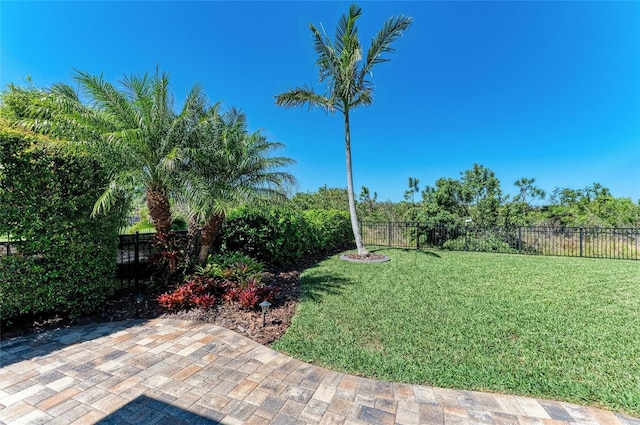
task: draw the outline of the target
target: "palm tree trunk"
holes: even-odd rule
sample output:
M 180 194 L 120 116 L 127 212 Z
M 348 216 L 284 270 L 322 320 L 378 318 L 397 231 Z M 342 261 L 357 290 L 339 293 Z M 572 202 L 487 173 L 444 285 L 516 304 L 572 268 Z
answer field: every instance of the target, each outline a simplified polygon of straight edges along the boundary
M 168 194 L 164 188 L 148 188 L 146 194 L 148 208 L 150 217 L 158 233 L 168 234 L 171 230 L 172 220 Z
M 187 256 L 186 260 L 188 265 L 191 266 L 195 265 L 198 260 L 199 256 L 200 244 L 200 236 L 201 230 L 196 219 L 195 215 L 191 215 L 189 219 L 188 225 L 187 238 L 187 251 L 186 249 Z
M 349 209 L 352 227 L 353 232 L 358 252 L 361 255 L 367 255 L 368 253 L 362 242 L 362 237 L 356 211 L 355 198 L 353 186 L 351 153 L 350 140 L 350 133 L 349 112 L 348 108 L 345 108 L 344 113 L 345 135 L 346 157 L 347 181 L 347 188 L 349 205 Z
M 199 257 L 200 265 L 204 267 L 206 264 L 209 253 L 215 239 L 220 231 L 225 217 L 224 213 L 219 213 L 213 215 L 209 221 L 204 225 L 201 231 L 201 243 Z

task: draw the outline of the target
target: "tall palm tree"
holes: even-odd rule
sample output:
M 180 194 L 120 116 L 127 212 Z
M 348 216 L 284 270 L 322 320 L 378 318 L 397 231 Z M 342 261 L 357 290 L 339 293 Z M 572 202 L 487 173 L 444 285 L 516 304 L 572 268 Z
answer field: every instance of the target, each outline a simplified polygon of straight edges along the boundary
M 321 33 L 313 24 L 309 25 L 314 37 L 314 48 L 318 56 L 316 63 L 319 69 L 320 83 L 327 83 L 324 95 L 317 93 L 311 88 L 302 86 L 276 96 L 276 104 L 287 108 L 306 105 L 319 107 L 328 112 L 340 111 L 344 117 L 347 177 L 347 187 L 351 220 L 355 240 L 360 256 L 368 253 L 363 244 L 356 212 L 352 173 L 352 165 L 350 127 L 349 117 L 351 109 L 362 105 L 367 106 L 373 102 L 372 94 L 373 86 L 367 78 L 376 64 L 389 61 L 381 55 L 395 51 L 390 46 L 393 41 L 400 37 L 413 21 L 410 17 L 402 16 L 389 18 L 374 38 L 364 59 L 355 21 L 361 16 L 361 8 L 354 4 L 349 9 L 348 15 L 343 15 L 338 24 L 334 42 L 325 33 Z
M 196 131 L 191 134 L 191 143 L 182 152 L 184 171 L 176 175 L 180 180 L 179 186 L 184 189 L 182 193 L 183 199 L 190 206 L 192 223 L 196 223 L 201 227 L 198 259 L 201 265 L 205 264 L 211 248 L 230 209 L 246 203 L 279 197 L 284 197 L 285 189 L 295 183 L 295 178 L 290 174 L 279 169 L 295 162 L 291 158 L 276 156 L 269 156 L 271 152 L 284 146 L 282 144 L 268 141 L 259 131 L 252 133 L 247 132 L 246 115 L 233 108 L 225 114 L 219 114 L 217 105 L 209 110 Z
M 65 140 L 68 149 L 86 149 L 109 170 L 110 182 L 94 205 L 93 215 L 112 207 L 121 194 L 140 188 L 144 189 L 151 219 L 159 234 L 165 234 L 171 231 L 171 210 L 170 205 L 171 175 L 179 156 L 179 148 L 191 130 L 206 102 L 199 86 L 195 86 L 188 95 L 182 112 L 178 114 L 173 111 L 173 99 L 169 89 L 169 77 L 164 73 L 125 76 L 122 82 L 123 89 L 119 89 L 99 76 L 78 71 L 73 75 L 88 103 L 82 102 L 80 95 L 68 84 L 57 84 L 52 87 L 45 99 L 34 107 L 29 116 L 19 123 L 36 131 L 52 134 Z

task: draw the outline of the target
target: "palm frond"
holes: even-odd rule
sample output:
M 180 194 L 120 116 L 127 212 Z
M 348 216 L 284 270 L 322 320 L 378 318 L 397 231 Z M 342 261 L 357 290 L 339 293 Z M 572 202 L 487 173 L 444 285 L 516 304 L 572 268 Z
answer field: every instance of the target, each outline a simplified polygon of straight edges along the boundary
M 391 53 L 396 50 L 390 47 L 392 42 L 399 38 L 405 30 L 409 28 L 412 22 L 412 18 L 404 15 L 399 15 L 401 16 L 389 18 L 385 23 L 380 31 L 373 37 L 370 48 L 367 53 L 367 59 L 361 71 L 361 78 L 370 73 L 375 65 L 390 60 L 382 56 L 386 53 Z
M 362 12 L 361 8 L 353 3 L 350 7 L 348 15 L 343 15 L 340 20 L 336 29 L 336 39 L 335 43 L 336 47 L 337 55 L 340 59 L 342 66 L 350 66 L 352 62 L 360 60 L 362 58 L 359 38 L 357 32 L 356 20 L 361 16 Z
M 321 108 L 328 112 L 334 112 L 335 109 L 339 109 L 332 99 L 321 95 L 314 92 L 313 89 L 305 87 L 299 87 L 289 91 L 278 95 L 277 94 L 275 104 L 287 108 L 302 106 L 308 104 L 310 110 L 312 106 Z
M 81 102 L 77 91 L 72 87 L 68 84 L 64 83 L 56 83 L 52 85 L 49 91 L 58 95 L 62 97 L 70 100 L 78 104 Z
M 316 60 L 316 64 L 319 68 L 319 78 L 320 82 L 324 82 L 327 79 L 329 79 L 338 72 L 339 66 L 336 53 L 333 47 L 330 39 L 325 32 L 321 33 L 313 24 L 309 24 L 309 27 L 313 34 L 314 42 L 314 49 L 318 55 L 318 59 Z
M 353 99 L 349 107 L 366 106 L 370 106 L 373 102 L 373 96 L 371 88 L 366 87 L 358 92 L 354 99 Z
M 110 117 L 112 122 L 124 128 L 133 128 L 137 126 L 138 122 L 136 114 L 127 98 L 122 92 L 118 90 L 110 83 L 104 81 L 103 76 L 95 76 L 85 72 L 75 70 L 73 77 L 81 86 L 83 91 L 95 102 L 95 107 L 103 113 Z
M 94 217 L 111 209 L 119 199 L 121 199 L 123 193 L 131 192 L 144 183 L 139 173 L 134 171 L 135 172 L 125 172 L 121 173 L 111 180 L 104 192 L 100 196 L 94 205 L 91 216 Z
M 247 129 L 246 116 L 234 107 L 222 115 L 214 115 L 211 120 L 206 120 L 200 127 L 199 139 L 193 139 L 198 143 L 183 150 L 184 157 L 188 159 L 188 164 L 183 171 L 174 174 L 180 181 L 184 199 L 190 205 L 193 215 L 200 223 L 204 223 L 215 214 L 225 214 L 230 208 L 271 195 L 276 196 L 283 193 L 289 184 L 295 184 L 295 178 L 280 168 L 294 163 L 290 158 L 268 155 L 273 151 L 282 147 L 281 143 L 268 141 L 259 131 L 250 134 Z

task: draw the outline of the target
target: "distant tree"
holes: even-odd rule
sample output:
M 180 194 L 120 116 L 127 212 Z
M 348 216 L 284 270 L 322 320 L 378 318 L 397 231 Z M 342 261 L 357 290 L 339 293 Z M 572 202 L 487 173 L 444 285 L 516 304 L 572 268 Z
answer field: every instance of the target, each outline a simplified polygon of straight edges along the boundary
M 614 198 L 609 189 L 598 183 L 594 184 L 583 189 L 555 188 L 549 198 L 549 205 L 544 208 L 544 219 L 552 225 L 575 226 L 594 226 L 617 227 L 636 226 L 640 225 L 640 204 L 634 204 L 630 198 Z
M 536 200 L 543 201 L 546 195 L 545 191 L 541 189 L 534 185 L 536 179 L 532 178 L 526 178 L 524 177 L 517 180 L 514 185 L 519 188 L 519 194 L 515 198 L 516 201 L 525 203 L 528 208 L 533 208 L 532 203 Z
M 378 196 L 377 192 L 374 192 L 372 196 L 368 187 L 362 185 L 361 190 L 359 197 L 359 204 L 365 209 L 369 212 L 373 212 L 375 210 Z
M 439 178 L 433 187 L 427 185 L 422 192 L 422 202 L 411 208 L 407 214 L 406 218 L 413 221 L 418 221 L 427 225 L 453 227 L 464 224 L 468 218 L 471 218 L 474 224 L 480 226 L 496 225 L 498 222 L 500 209 L 503 199 L 499 181 L 495 176 L 494 172 L 482 165 L 474 164 L 473 168 L 460 173 L 461 179 Z M 417 186 L 417 179 L 415 179 L 413 183 Z
M 411 201 L 412 204 L 415 204 L 415 194 L 420 192 L 419 187 L 419 179 L 411 177 L 409 177 L 408 182 L 408 190 L 405 191 L 404 196 L 406 201 Z
M 546 195 L 544 191 L 535 185 L 535 178 L 523 178 L 517 180 L 514 184 L 520 191 L 511 201 L 507 195 L 504 199 L 504 202 L 500 209 L 500 215 L 501 221 L 504 226 L 524 225 L 530 225 L 535 223 L 537 219 L 534 213 L 540 212 L 541 208 L 539 207 L 534 210 L 534 201 L 543 201 Z
M 349 12 L 340 19 L 336 31 L 336 36 L 333 42 L 325 33 L 321 33 L 314 25 L 310 24 L 314 39 L 314 48 L 318 56 L 316 64 L 319 68 L 320 81 L 327 84 L 325 95 L 316 93 L 312 88 L 300 87 L 276 96 L 276 104 L 287 108 L 306 105 L 319 107 L 328 112 L 340 111 L 344 117 L 347 178 L 347 189 L 351 222 L 358 253 L 363 255 L 368 253 L 363 244 L 356 209 L 356 203 L 353 186 L 350 123 L 350 110 L 359 106 L 369 106 L 373 101 L 373 86 L 367 78 L 372 74 L 374 66 L 389 60 L 382 55 L 394 51 L 390 46 L 410 25 L 412 21 L 409 17 L 401 16 L 388 19 L 373 40 L 365 59 L 358 35 L 356 23 L 362 12 L 361 8 L 354 4 L 350 6 Z
M 348 211 L 348 196 L 346 188 L 330 188 L 326 185 L 319 188 L 316 192 L 296 193 L 292 198 L 287 201 L 288 205 L 294 208 L 302 210 L 316 209 L 320 210 L 324 209 L 329 210 L 334 209 Z
M 500 205 L 502 201 L 502 193 L 499 180 L 495 177 L 495 173 L 491 170 L 479 164 L 474 164 L 472 169 L 464 171 L 461 175 L 462 196 L 468 209 L 468 213 L 472 218 L 474 223 L 481 226 L 490 225 L 496 225 L 498 221 L 498 213 Z

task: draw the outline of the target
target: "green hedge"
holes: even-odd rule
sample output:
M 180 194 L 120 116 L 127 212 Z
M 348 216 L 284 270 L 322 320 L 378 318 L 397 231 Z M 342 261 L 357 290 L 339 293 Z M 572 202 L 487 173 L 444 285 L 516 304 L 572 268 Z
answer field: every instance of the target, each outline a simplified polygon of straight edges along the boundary
M 106 183 L 105 177 L 97 164 L 86 158 L 68 156 L 55 151 L 47 139 L 12 129 L 0 121 L 0 235 L 10 235 L 11 240 L 17 241 L 18 251 L 16 255 L 0 257 L 0 320 L 10 320 L 22 314 L 57 313 L 75 315 L 91 312 L 101 307 L 105 300 L 119 288 L 119 282 L 114 279 L 117 253 L 117 236 L 121 221 L 117 212 L 95 218 L 90 217 L 93 205 Z
M 225 222 L 221 236 L 221 250 L 225 252 L 238 251 L 250 256 L 262 262 L 277 266 L 290 264 L 301 258 L 304 254 L 322 252 L 345 246 L 352 242 L 353 237 L 348 213 L 336 210 L 308 210 L 303 212 L 276 207 L 267 208 L 253 207 L 244 207 L 232 211 Z
M 310 234 L 308 238 L 308 252 L 312 253 L 329 251 L 338 248 L 354 243 L 354 240 L 349 213 L 341 210 L 312 210 L 303 211 L 303 215 L 310 227 Z

